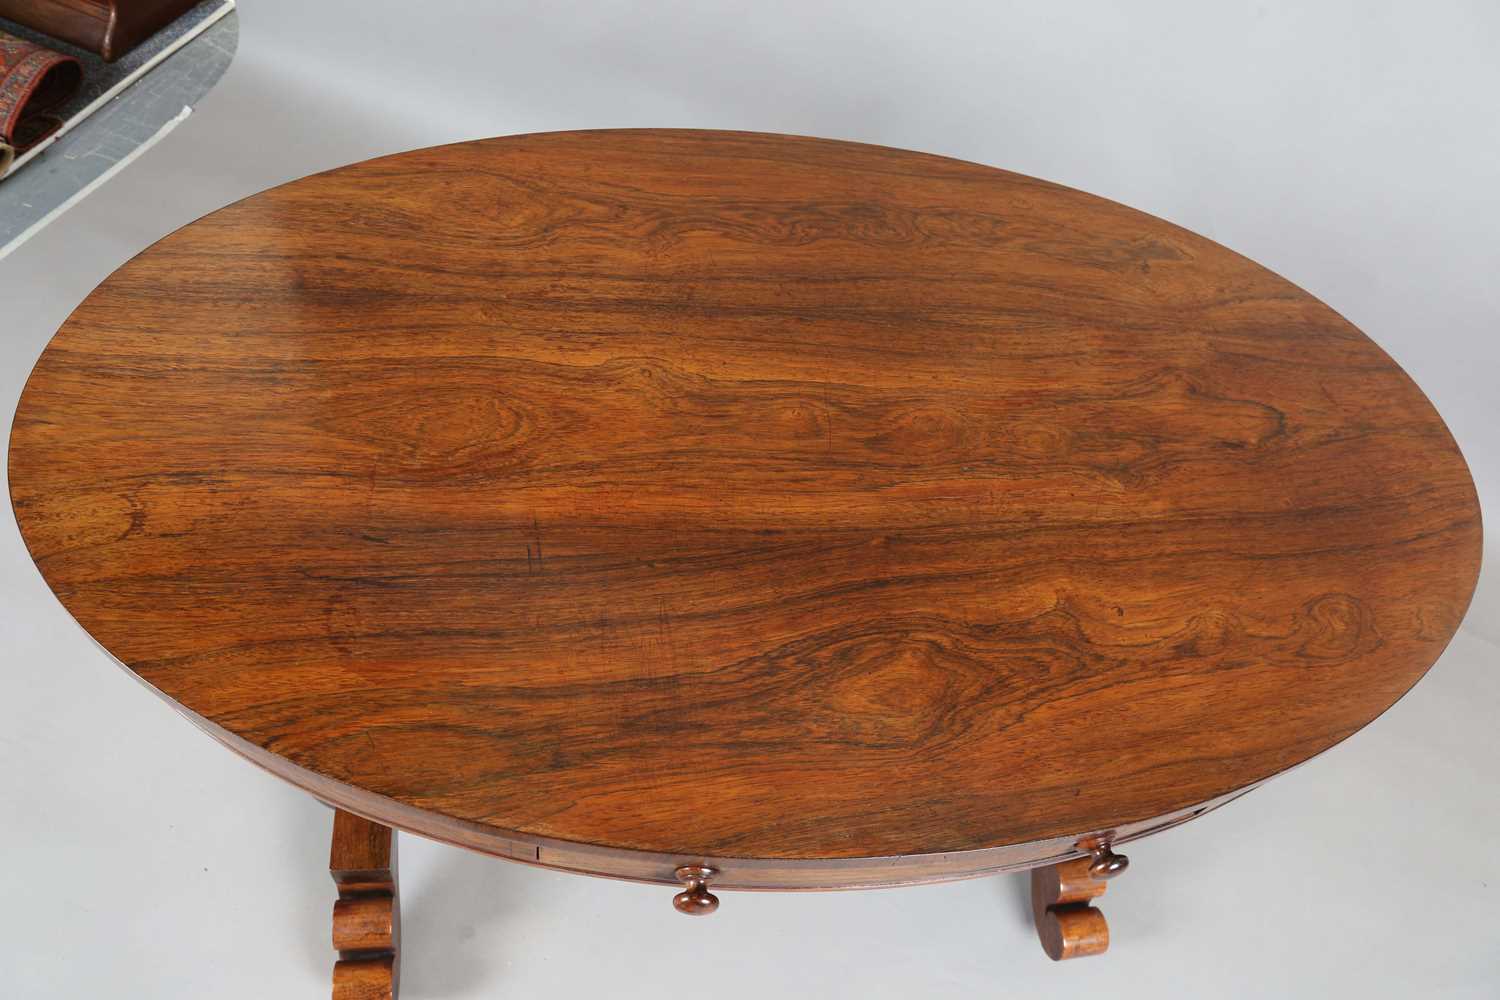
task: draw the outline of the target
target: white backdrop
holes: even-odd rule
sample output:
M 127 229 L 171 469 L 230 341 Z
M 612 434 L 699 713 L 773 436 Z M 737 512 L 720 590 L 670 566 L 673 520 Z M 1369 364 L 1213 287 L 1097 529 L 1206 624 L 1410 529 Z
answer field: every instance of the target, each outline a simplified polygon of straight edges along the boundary
M 316 170 L 400 149 L 493 134 L 584 127 L 673 125 L 819 134 L 933 151 L 1043 176 L 1150 211 L 1242 251 L 1323 298 L 1385 347 L 1430 394 L 1467 455 L 1492 525 L 1500 523 L 1500 283 L 1500 7 L 1489 1 L 1269 3 L 718 2 L 327 2 L 242 0 L 240 54 L 226 77 L 177 133 L 0 265 L 0 402 L 5 432 L 27 370 L 67 313 L 117 265 L 175 227 L 243 195 Z M 1043 958 L 1028 923 L 1024 876 L 873 893 L 728 896 L 715 918 L 691 923 L 671 912 L 668 890 L 547 873 L 404 837 L 405 997 L 659 997 L 691 988 L 727 998 L 1093 995 L 1156 997 L 1494 997 L 1500 978 L 1499 676 L 1500 564 L 1494 546 L 1469 620 L 1430 676 L 1393 710 L 1344 745 L 1217 814 L 1130 847 L 1133 865 L 1103 901 L 1116 941 L 1107 957 L 1053 966 Z M 39 581 L 9 517 L 0 522 L 0 993 L 7 997 L 279 998 L 326 995 L 328 967 L 327 811 L 212 744 L 112 665 L 72 623 Z

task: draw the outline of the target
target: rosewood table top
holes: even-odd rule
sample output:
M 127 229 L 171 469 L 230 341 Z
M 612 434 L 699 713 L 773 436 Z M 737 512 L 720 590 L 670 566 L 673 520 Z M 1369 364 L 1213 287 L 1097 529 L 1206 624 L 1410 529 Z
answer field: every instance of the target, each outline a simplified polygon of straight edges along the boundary
M 117 660 L 224 743 L 333 804 L 376 821 L 530 862 L 670 882 L 678 864 L 713 862 L 725 887 L 881 884 L 1023 867 L 1068 853 L 1079 837 L 1114 829 L 1123 838 L 1189 817 L 1326 749 L 1369 723 L 1423 676 L 1458 627 L 1479 571 L 1480 511 L 1465 463 L 1434 407 L 1383 351 L 1326 305 L 1246 258 L 1160 219 L 1051 183 L 952 159 L 850 143 L 739 132 L 606 131 L 519 136 L 420 150 L 323 173 L 244 199 L 172 234 L 119 269 L 76 310 L 39 359 L 19 405 L 8 453 L 11 496 L 28 551 L 67 610 Z

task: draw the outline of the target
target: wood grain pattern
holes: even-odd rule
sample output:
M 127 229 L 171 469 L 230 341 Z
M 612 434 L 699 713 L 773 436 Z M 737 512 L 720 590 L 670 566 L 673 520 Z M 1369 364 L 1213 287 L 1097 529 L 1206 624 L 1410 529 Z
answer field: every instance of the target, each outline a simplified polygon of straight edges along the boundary
M 1109 946 L 1109 931 L 1104 915 L 1091 904 L 1106 891 L 1107 881 L 1091 872 L 1092 859 L 1085 857 L 1054 865 L 1036 868 L 1031 871 L 1031 896 L 1034 921 L 1044 952 L 1054 961 L 1103 954 Z
M 1302 762 L 1366 725 L 1421 677 L 1458 627 L 1478 572 L 1481 523 L 1470 475 L 1440 418 L 1400 367 L 1330 308 L 1252 262 L 1187 231 L 1090 195 L 970 163 L 850 143 L 738 133 L 627 131 L 521 136 L 422 150 L 324 173 L 241 201 L 171 235 L 120 269 L 78 308 L 39 360 L 21 400 L 10 445 L 11 494 L 30 554 L 67 608 L 119 660 L 230 746 L 329 801 L 373 819 L 509 857 L 667 882 L 682 863 L 717 867 L 716 888 L 915 881 L 1052 861 L 1103 828 L 1147 830 Z
M 332 974 L 332 1000 L 395 1000 L 399 987 L 400 913 L 395 834 L 390 828 L 340 810 L 335 810 L 329 864 L 330 874 L 338 890 L 332 918 L 332 944 L 338 955 Z

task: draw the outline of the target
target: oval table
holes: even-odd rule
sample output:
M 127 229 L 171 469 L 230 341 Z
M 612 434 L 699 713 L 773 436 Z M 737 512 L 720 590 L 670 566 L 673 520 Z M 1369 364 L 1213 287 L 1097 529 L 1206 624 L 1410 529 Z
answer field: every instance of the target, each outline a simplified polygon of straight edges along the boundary
M 1245 258 L 1169 223 L 1059 185 L 952 159 L 853 143 L 746 133 L 644 130 L 527 135 L 452 145 L 367 161 L 257 194 L 177 231 L 122 267 L 81 304 L 41 356 L 22 396 L 10 443 L 10 492 L 29 552 L 63 605 L 114 658 L 220 742 L 334 807 L 336 995 L 394 993 L 397 925 L 392 827 L 533 865 L 676 885 L 679 910 L 712 912 L 716 890 L 886 887 L 1031 868 L 1038 933 L 1053 959 L 1104 950 L 1108 930 L 1090 901 L 1125 864 L 1115 845 L 1190 819 L 1334 745 L 1376 718 L 1424 674 L 1458 627 L 1477 577 L 1479 505 L 1464 460 L 1428 399 L 1384 352 L 1323 303 Z

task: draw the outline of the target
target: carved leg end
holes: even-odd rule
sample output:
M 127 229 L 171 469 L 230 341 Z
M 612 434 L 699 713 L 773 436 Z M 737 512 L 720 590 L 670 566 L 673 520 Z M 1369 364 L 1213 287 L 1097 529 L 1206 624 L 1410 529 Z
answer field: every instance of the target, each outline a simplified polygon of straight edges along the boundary
M 397 982 L 394 958 L 386 957 L 377 959 L 341 960 L 335 963 L 332 982 L 332 1000 L 395 1000 Z
M 1033 914 L 1039 938 L 1045 953 L 1055 961 L 1100 954 L 1107 950 L 1109 943 L 1108 926 L 1103 914 L 1090 903 L 1105 892 L 1107 879 L 1124 870 L 1126 860 L 1104 848 L 1096 849 L 1092 856 L 1031 870 L 1031 893 Z

